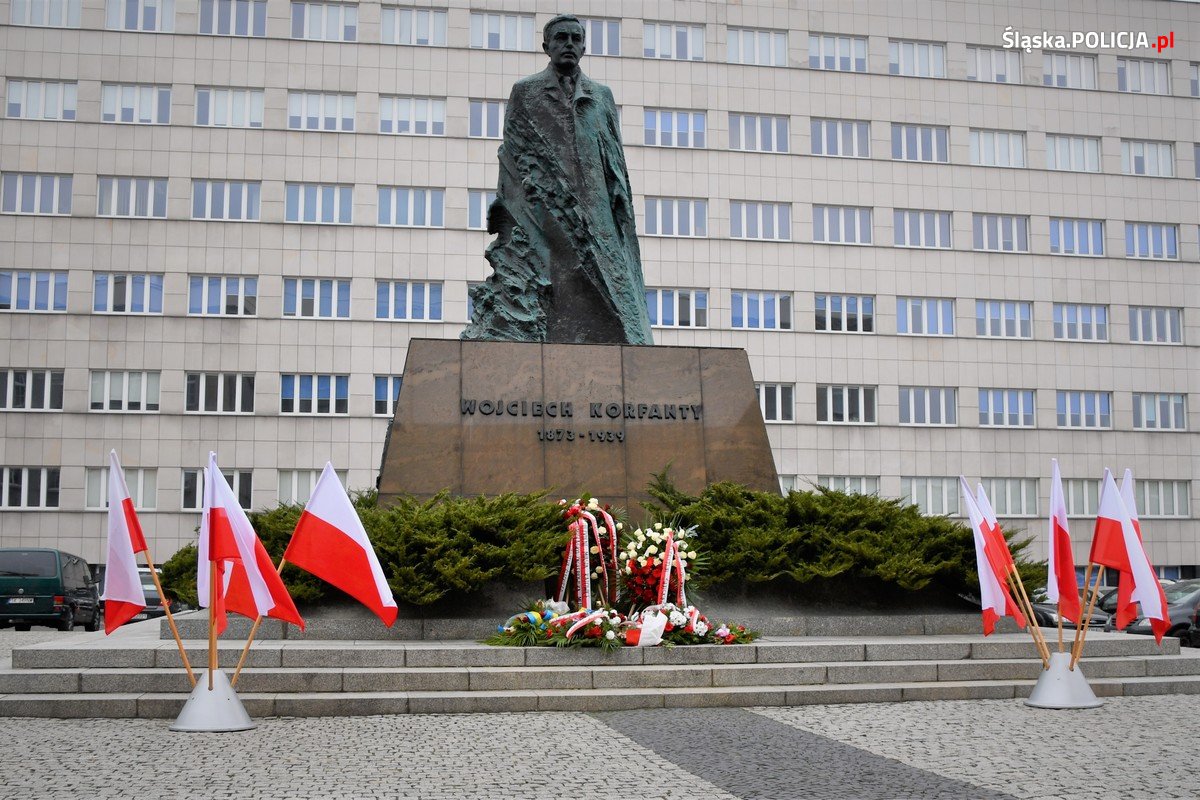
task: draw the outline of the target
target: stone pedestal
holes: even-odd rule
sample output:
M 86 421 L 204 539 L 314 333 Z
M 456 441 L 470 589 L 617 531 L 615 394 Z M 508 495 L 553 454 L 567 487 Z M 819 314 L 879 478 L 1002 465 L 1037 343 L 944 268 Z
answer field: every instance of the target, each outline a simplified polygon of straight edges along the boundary
M 745 352 L 739 349 L 653 346 L 556 344 L 416 339 L 409 344 L 402 389 L 384 452 L 379 487 L 382 501 L 402 493 L 425 497 L 447 489 L 458 496 L 551 490 L 553 496 L 572 499 L 584 490 L 637 516 L 651 474 L 669 467 L 672 479 L 681 490 L 696 494 L 708 483 L 728 480 L 766 491 L 778 491 L 777 475 Z

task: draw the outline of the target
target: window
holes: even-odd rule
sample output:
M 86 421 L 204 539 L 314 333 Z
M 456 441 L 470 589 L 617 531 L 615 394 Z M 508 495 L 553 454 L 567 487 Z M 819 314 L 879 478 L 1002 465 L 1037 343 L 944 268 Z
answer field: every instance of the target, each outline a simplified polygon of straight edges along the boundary
M 791 240 L 790 221 L 791 205 L 786 203 L 767 203 L 736 201 L 730 201 L 730 238 L 787 241 Z M 867 237 L 870 233 L 869 209 L 859 209 L 867 214 Z
M 1174 177 L 1174 168 L 1173 145 L 1169 143 L 1123 139 L 1121 143 L 1122 161 L 1122 170 L 1123 174 L 1165 177 Z
M 22 270 L 0 270 L 0 311 L 39 311 L 50 312 L 67 311 L 67 294 L 68 272 L 58 272 Z
M 1200 63 L 1192 63 L 1189 65 L 1190 73 L 1190 94 L 1194 97 L 1200 97 Z
M 439 282 L 403 281 L 377 281 L 376 319 L 384 319 L 421 321 L 438 321 L 442 319 L 442 304 L 443 284 Z
M 489 190 L 468 190 L 468 228 L 475 230 L 487 230 L 487 211 L 496 198 L 496 192 Z
M 430 136 L 445 136 L 446 103 L 444 99 L 421 97 L 397 97 L 381 96 L 380 101 L 380 133 L 392 134 Z
M 892 123 L 892 159 L 901 160 L 948 163 L 948 128 L 944 127 L 912 125 Z
M 1038 517 L 1038 480 L 1030 478 L 982 478 L 981 482 L 998 517 Z
M 252 37 L 266 37 L 267 0 L 200 0 L 199 10 L 200 14 L 198 30 L 199 34 Z
M 201 126 L 247 128 L 262 128 L 264 115 L 264 91 L 260 89 L 205 87 L 196 87 L 196 110 L 195 125 Z
M 663 289 L 647 289 L 645 294 L 650 322 L 654 327 L 678 327 L 707 328 L 708 294 L 707 290 L 665 288 Z
M 97 215 L 110 217 L 153 218 L 166 219 L 167 178 L 134 177 L 128 176 L 98 176 L 98 200 Z
M 384 5 L 381 14 L 381 41 L 385 44 L 420 46 L 439 46 L 443 47 L 447 45 L 447 30 L 448 12 L 444 10 L 401 8 Z
M 1171 95 L 1171 83 L 1169 62 L 1153 60 L 1117 57 L 1117 79 L 1118 91 L 1123 92 Z
M 59 468 L 6 466 L 0 469 L 3 490 L 0 494 L 0 508 L 21 508 L 30 509 L 59 507 L 59 494 L 60 472 Z
M 1194 161 L 1195 177 L 1200 180 L 1200 143 L 1194 144 Z
M 1187 429 L 1186 394 L 1154 393 L 1142 393 L 1134 392 L 1133 397 L 1133 428 L 1145 430 L 1183 430 Z
M 820 243 L 861 244 L 867 245 L 872 243 L 872 209 L 865 208 L 813 205 L 813 241 Z
M 160 372 L 112 371 L 93 370 L 90 374 L 90 386 L 89 411 L 159 412 Z
M 185 377 L 185 411 L 195 413 L 219 413 L 224 414 L 253 413 L 255 396 L 255 375 L 251 373 L 222 373 L 212 372 L 204 373 L 188 372 Z
M 1107 392 L 1091 391 L 1059 390 L 1056 397 L 1057 425 L 1061 428 L 1074 428 L 1107 429 L 1111 428 L 1111 394 Z
M 71 121 L 76 119 L 77 109 L 77 82 L 64 82 L 9 79 L 7 83 L 6 108 L 6 116 L 12 118 Z
M 181 509 L 185 511 L 198 511 L 203 509 L 204 470 L 184 469 L 182 475 Z M 222 470 L 223 476 L 237 498 L 239 506 L 246 511 L 252 508 L 252 470 Z
M 1066 304 L 1055 303 L 1053 307 L 1054 338 L 1061 340 L 1092 341 L 1108 341 L 1108 306 L 1100 305 Z
M 394 417 L 396 405 L 402 386 L 402 376 L 398 375 L 390 376 L 375 375 L 374 380 L 374 415 Z
M 764 422 L 794 422 L 794 384 L 755 383 L 755 388 Z
M 587 54 L 593 56 L 620 56 L 620 41 L 621 37 L 620 20 L 588 18 L 581 18 L 580 21 L 584 28 Z
M 850 494 L 877 495 L 879 491 L 879 476 L 874 476 L 818 475 L 817 484 L 832 490 Z
M 1182 344 L 1182 318 L 1183 312 L 1181 308 L 1159 307 L 1129 306 L 1130 342 L 1160 344 Z
M 1021 83 L 1021 62 L 1019 50 L 994 48 L 978 46 L 967 46 L 967 79 L 973 81 L 1004 83 Z
M 813 118 L 811 122 L 811 154 L 816 155 L 863 158 L 870 158 L 870 122 L 859 121 Z
M 657 22 L 646 22 L 643 27 L 643 56 L 648 58 L 704 61 L 704 27 L 700 25 L 687 25 Z
M 164 274 L 160 273 L 155 274 L 95 272 L 93 276 L 94 291 L 93 298 L 93 313 L 130 314 L 162 314 Z
M 789 153 L 788 117 L 779 116 L 750 115 L 731 112 L 729 116 L 729 144 L 730 150 Z
M 357 41 L 357 6 L 343 3 L 328 3 L 304 2 L 293 0 L 291 19 L 291 38 L 312 40 L 353 42 Z
M 350 279 L 284 278 L 283 317 L 320 318 L 350 318 Z
M 1102 220 L 1073 219 L 1050 217 L 1050 253 L 1070 255 L 1104 256 L 1104 224 Z
M 174 0 L 106 0 L 106 25 L 107 29 L 148 32 L 172 32 L 174 28 Z M 29 1 L 36 5 L 36 0 Z
M 970 129 L 970 159 L 972 164 L 984 166 L 1011 167 L 1022 168 L 1026 166 L 1025 149 L 1025 134 L 1018 132 Z
M 348 375 L 310 374 L 281 374 L 280 414 L 348 414 Z
M 189 315 L 254 316 L 256 312 L 257 296 L 257 277 L 189 275 Z
M 901 477 L 901 499 L 907 503 L 918 507 L 922 514 L 933 516 L 947 515 L 954 516 L 959 515 L 959 495 L 960 491 L 958 479 L 950 477 L 917 477 Z
M 955 331 L 954 299 L 948 299 L 913 297 L 897 297 L 897 333 L 904 335 L 953 336 Z
M 12 25 L 29 26 L 71 28 L 80 28 L 82 0 L 45 0 L 39 3 L 32 0 L 12 0 L 10 7 L 11 11 L 10 20 Z
M 352 219 L 352 186 L 329 184 L 295 183 L 285 183 L 285 221 L 297 223 L 350 224 Z
M 734 290 L 731 295 L 731 306 L 732 328 L 740 329 L 791 330 L 792 326 L 791 310 L 792 298 L 790 294 L 784 293 Z
M 444 227 L 444 189 L 402 187 L 378 187 L 378 225 L 390 226 L 421 227 L 438 228 Z
M 1019 389 L 991 388 L 984 387 L 978 390 L 979 408 L 979 425 L 985 427 L 1018 427 L 1031 428 L 1035 426 L 1035 390 Z
M 1064 499 L 1069 517 L 1096 516 L 1099 505 L 1099 479 L 1062 479 Z
M 1100 172 L 1100 138 L 1047 134 L 1046 141 L 1047 168 L 1051 170 Z
M 1028 217 L 1012 215 L 987 214 L 975 213 L 973 217 L 973 245 L 976 250 L 1003 252 L 1029 252 L 1028 227 Z
M 644 113 L 644 144 L 648 146 L 702 148 L 706 146 L 706 112 L 677 111 L 647 108 Z
M 193 180 L 192 219 L 201 220 L 260 221 L 260 206 L 261 184 L 256 182 Z
M 867 39 L 863 37 L 854 37 L 831 35 L 809 34 L 809 55 L 808 66 L 812 69 L 859 72 L 867 72 Z
M 315 130 L 351 132 L 355 129 L 355 94 L 346 94 L 299 92 L 288 92 L 288 129 Z
M 788 63 L 787 52 L 787 35 L 786 31 L 761 30 L 730 27 L 727 30 L 727 63 L 765 66 L 786 67 Z
M 903 425 L 957 426 L 957 389 L 946 387 L 922 387 L 900 386 L 899 391 L 899 422 Z
M 1178 226 L 1169 224 L 1136 222 L 1125 222 L 1126 256 L 1130 258 L 1178 259 Z
M 873 386 L 839 385 L 818 385 L 816 389 L 817 421 L 822 423 L 845 424 L 876 424 L 876 400 L 877 388 Z
M 497 50 L 509 50 L 534 51 L 534 17 L 526 15 L 470 12 L 470 47 Z
M 1061 88 L 1090 89 L 1097 89 L 1096 68 L 1096 57 L 1092 55 L 1083 55 L 1043 52 L 1043 85 Z
M 871 296 L 816 294 L 815 299 L 815 330 L 821 332 L 874 333 L 874 310 L 875 298 Z
M 645 222 L 644 231 L 646 235 L 662 236 L 707 237 L 707 201 L 698 199 L 665 198 L 645 197 Z
M 306 470 L 302 469 L 278 470 L 279 490 L 278 499 L 281 504 L 303 504 L 307 502 L 323 470 L 319 469 Z M 334 470 L 344 486 L 347 481 L 348 472 L 344 470 Z
M 1144 479 L 1138 481 L 1135 485 L 1137 512 L 1139 517 L 1152 518 L 1185 518 L 1190 516 L 1189 489 L 1189 480 L 1148 480 Z
M 0 212 L 8 214 L 70 215 L 73 178 L 69 175 L 61 175 L 5 172 L 0 180 Z
M 124 467 L 122 471 L 134 507 L 140 511 L 154 511 L 157 507 L 157 468 L 138 468 Z M 109 468 L 86 468 L 85 493 L 85 508 L 92 510 L 103 510 L 108 508 L 108 492 Z
M 1028 302 L 995 300 L 976 300 L 976 335 L 982 337 L 1015 338 L 1032 338 L 1031 315 L 1032 304 Z
M 505 113 L 507 102 L 498 100 L 471 100 L 469 106 L 469 136 L 476 138 L 502 138 Z
M 13 411 L 63 411 L 63 384 L 64 372 L 60 370 L 48 370 L 2 369 L 0 373 L 0 410 Z
M 889 74 L 896 75 L 942 78 L 946 77 L 945 64 L 945 44 L 897 40 L 889 40 Z
M 902 209 L 894 209 L 894 227 L 895 245 L 899 247 L 938 248 L 948 249 L 952 246 L 951 212 L 945 211 Z

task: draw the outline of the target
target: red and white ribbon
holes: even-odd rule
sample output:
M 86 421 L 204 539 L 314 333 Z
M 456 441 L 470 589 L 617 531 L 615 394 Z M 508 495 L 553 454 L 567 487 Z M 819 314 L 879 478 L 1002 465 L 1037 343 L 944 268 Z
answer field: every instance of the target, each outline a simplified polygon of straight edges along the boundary
M 589 614 L 580 619 L 567 631 L 566 636 L 569 639 L 577 632 L 595 621 L 605 618 L 608 615 L 606 611 L 601 610 Z
M 673 531 L 668 530 L 663 543 L 662 560 L 662 568 L 658 596 L 658 600 L 660 605 L 668 602 L 671 574 L 675 574 L 677 578 L 677 604 L 684 608 L 687 604 L 684 584 L 686 577 L 686 570 L 674 539 Z

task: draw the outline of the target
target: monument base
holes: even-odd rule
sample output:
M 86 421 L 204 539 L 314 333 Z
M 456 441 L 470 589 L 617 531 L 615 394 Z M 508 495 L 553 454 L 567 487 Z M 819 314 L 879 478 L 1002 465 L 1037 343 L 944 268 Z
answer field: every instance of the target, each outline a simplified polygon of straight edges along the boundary
M 778 478 L 745 351 L 726 348 L 562 344 L 416 339 L 409 343 L 402 388 L 384 452 L 379 487 L 382 502 L 404 493 L 426 498 L 444 490 L 464 496 L 551 490 L 557 497 L 574 498 L 584 491 L 636 515 L 652 474 L 670 468 L 671 479 L 680 490 L 694 494 L 716 481 L 733 481 L 762 491 L 779 491 Z
M 1043 671 L 1025 704 L 1032 707 L 1052 709 L 1072 709 L 1095 708 L 1103 705 L 1103 701 L 1098 699 L 1087 682 L 1077 662 L 1074 671 L 1070 669 L 1071 654 L 1067 652 L 1051 652 L 1050 657 L 1050 668 Z
M 249 716 L 224 672 L 218 669 L 212 673 L 213 689 L 209 690 L 207 673 L 199 673 L 197 682 L 183 708 L 175 721 L 170 727 L 170 731 L 185 732 L 230 732 L 255 729 L 256 725 Z

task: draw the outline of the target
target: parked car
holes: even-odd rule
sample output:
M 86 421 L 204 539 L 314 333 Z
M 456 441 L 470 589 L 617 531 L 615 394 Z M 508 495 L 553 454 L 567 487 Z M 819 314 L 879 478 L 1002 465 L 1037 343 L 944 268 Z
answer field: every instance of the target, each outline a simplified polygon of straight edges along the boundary
M 1164 594 L 1166 599 L 1170 625 L 1166 635 L 1184 639 L 1195 618 L 1197 609 L 1200 605 L 1200 579 L 1175 582 L 1164 587 Z M 1149 620 L 1143 616 L 1138 616 L 1125 630 L 1129 633 L 1134 634 L 1151 635 L 1152 631 Z M 1190 642 L 1190 633 L 1186 637 Z M 1109 624 L 1115 625 L 1115 621 Z
M 144 597 L 145 609 L 134 616 L 132 620 L 142 620 L 165 616 L 166 612 L 150 571 L 149 567 L 139 567 L 138 571 Z M 181 610 L 181 604 L 171 598 L 170 610 L 174 613 Z M 160 577 L 162 573 L 160 568 L 155 568 Z
M 1041 602 L 1033 602 L 1032 607 L 1036 623 L 1041 627 L 1058 627 L 1058 608 L 1056 604 Z M 1089 626 L 1095 629 L 1103 628 L 1108 619 L 1108 615 L 1097 608 L 1093 612 L 1090 618 Z M 1064 627 L 1073 627 L 1074 623 L 1064 620 Z
M 1193 618 L 1190 626 L 1181 637 L 1181 645 L 1200 648 L 1200 606 L 1193 614 Z
M 12 626 L 21 631 L 28 631 L 32 625 L 44 625 L 68 632 L 81 623 L 91 632 L 101 627 L 103 610 L 95 580 L 87 563 L 80 557 L 57 550 L 45 548 L 0 548 L 0 628 Z

